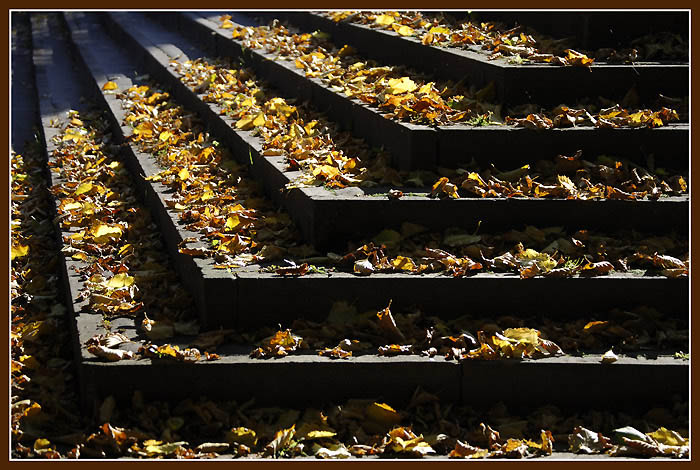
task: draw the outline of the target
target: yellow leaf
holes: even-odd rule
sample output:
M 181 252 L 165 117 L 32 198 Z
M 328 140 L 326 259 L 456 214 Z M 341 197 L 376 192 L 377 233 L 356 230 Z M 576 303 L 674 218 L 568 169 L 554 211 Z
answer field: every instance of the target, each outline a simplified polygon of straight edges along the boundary
M 46 439 L 42 438 L 39 438 L 35 440 L 33 447 L 35 451 L 38 450 L 47 449 L 52 447 L 52 445 L 50 441 Z
M 88 256 L 86 253 L 82 252 L 76 252 L 78 253 L 74 253 L 71 257 L 76 260 L 87 261 L 89 257 Z
M 190 177 L 190 173 L 189 172 L 185 167 L 178 172 L 178 178 L 179 176 L 180 180 L 185 181 Z
M 247 116 L 240 119 L 236 122 L 236 128 L 238 129 L 245 130 L 249 130 L 253 128 L 254 127 L 253 122 L 254 117 Z
M 526 343 L 526 344 L 537 345 L 539 341 L 539 331 L 535 329 L 529 328 L 510 328 L 503 331 L 504 336 L 510 339 Z
M 585 325 L 583 329 L 586 330 L 593 328 L 598 327 L 606 326 L 608 323 L 608 321 L 591 321 Z
M 224 20 L 221 26 L 222 29 L 229 29 L 234 27 L 234 25 L 229 19 L 225 19 L 227 20 Z
M 87 182 L 79 185 L 77 189 L 75 191 L 73 195 L 78 196 L 82 194 L 87 193 L 92 190 L 93 186 L 93 184 L 89 182 Z
M 669 430 L 663 427 L 661 427 L 655 431 L 651 433 L 646 434 L 651 437 L 658 442 L 665 445 L 676 446 L 681 446 L 688 445 L 688 441 L 685 439 L 678 433 L 672 430 Z
M 111 81 L 108 81 L 103 85 L 102 90 L 114 90 L 118 88 L 118 86 L 115 82 Z
M 251 429 L 244 427 L 238 427 L 236 428 L 232 428 L 226 435 L 226 441 L 230 443 L 242 444 L 251 447 L 256 446 L 258 439 L 255 431 Z
M 283 115 L 287 117 L 296 111 L 296 107 L 288 105 L 284 99 L 277 97 L 268 101 L 265 105 L 269 111 L 273 112 L 279 115 Z M 254 125 L 264 125 L 264 116 L 262 123 L 256 124 L 254 120 Z M 256 120 L 258 119 L 256 116 Z
M 405 271 L 413 271 L 416 267 L 411 258 L 401 256 L 397 256 L 396 258 L 391 261 L 392 266 L 397 269 Z
M 225 229 L 228 231 L 234 231 L 242 225 L 240 219 L 237 215 L 233 215 L 228 217 L 225 224 Z
M 60 208 L 64 211 L 69 211 L 79 209 L 82 207 L 82 204 L 78 202 L 68 202 Z
M 404 25 L 400 25 L 393 24 L 392 27 L 399 35 L 404 36 L 412 36 L 416 33 L 415 32 L 411 27 Z
M 426 94 L 430 93 L 433 89 L 434 82 L 429 82 L 425 84 L 419 89 L 418 93 L 422 94 Z
M 62 138 L 62 141 L 69 141 L 71 140 L 75 142 L 78 142 L 85 139 L 85 136 L 80 133 L 76 130 L 70 128 L 66 130 L 66 131 Z
M 450 30 L 449 29 L 444 27 L 436 26 L 437 27 L 432 27 L 429 31 L 429 33 L 436 34 L 436 33 L 445 34 L 450 34 Z
M 374 402 L 366 408 L 367 417 L 376 422 L 387 425 L 400 423 L 401 419 L 399 413 L 387 404 Z
M 379 15 L 375 18 L 375 23 L 381 25 L 386 26 L 390 25 L 395 22 L 394 21 L 394 17 L 389 15 L 383 14 Z
M 122 228 L 118 225 L 110 225 L 101 223 L 97 223 L 96 225 L 91 228 L 90 232 L 93 237 L 94 242 L 98 243 L 105 243 L 110 241 L 117 240 L 121 237 L 123 233 Z
M 329 438 L 335 436 L 336 434 L 335 432 L 322 430 L 318 430 L 316 431 L 311 431 L 306 434 L 306 439 L 308 440 L 324 438 Z
M 343 57 L 351 55 L 355 55 L 357 52 L 354 48 L 346 44 L 339 50 L 338 55 L 338 56 Z
M 262 126 L 265 124 L 265 116 L 262 112 L 258 114 L 253 121 L 253 125 L 257 127 Z
M 388 83 L 389 87 L 387 92 L 393 94 L 400 94 L 414 91 L 418 88 L 416 84 L 408 77 L 402 77 L 397 79 L 389 79 Z
M 145 452 L 150 455 L 166 455 L 171 454 L 189 443 L 181 441 L 177 442 L 162 444 L 157 444 L 146 445 Z
M 106 284 L 107 287 L 115 289 L 120 288 L 132 286 L 134 283 L 134 277 L 130 276 L 125 273 L 119 273 L 112 277 Z
M 13 244 L 11 250 L 11 259 L 13 260 L 16 258 L 23 257 L 27 255 L 29 251 L 29 246 L 27 245 L 17 244 Z
M 174 135 L 170 132 L 168 131 L 164 131 L 160 133 L 159 138 L 160 141 L 167 142 L 172 135 Z

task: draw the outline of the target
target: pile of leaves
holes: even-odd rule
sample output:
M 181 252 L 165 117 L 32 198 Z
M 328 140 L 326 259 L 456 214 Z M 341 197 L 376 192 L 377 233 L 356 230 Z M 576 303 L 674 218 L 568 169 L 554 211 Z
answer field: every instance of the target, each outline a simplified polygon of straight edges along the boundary
M 299 243 L 300 238 L 287 213 L 275 210 L 255 182 L 248 178 L 245 169 L 234 161 L 229 152 L 208 136 L 195 116 L 173 103 L 168 94 L 146 85 L 135 85 L 118 95 L 127 111 L 125 121 L 134 128 L 130 139 L 143 153 L 151 154 L 163 170 L 148 177 L 149 181 L 158 182 L 174 192 L 165 200 L 170 209 L 176 212 L 185 229 L 199 234 L 183 241 L 179 252 L 193 256 L 213 258 L 216 268 L 223 269 L 239 267 L 262 261 L 279 259 L 285 256 L 306 256 L 314 252 L 310 246 Z
M 237 68 L 220 61 L 208 62 L 204 59 L 171 63 L 183 82 L 197 92 L 204 93 L 202 99 L 206 102 L 218 104 L 222 112 L 236 120 L 235 129 L 252 130 L 263 140 L 263 156 L 271 157 L 283 155 L 291 170 L 301 170 L 303 174 L 287 187 L 322 184 L 330 188 L 339 188 L 361 184 L 365 182 L 386 183 L 396 182 L 400 179 L 396 171 L 389 168 L 389 154 L 384 151 L 372 149 L 362 140 L 353 138 L 348 132 L 342 132 L 335 123 L 328 121 L 323 114 L 319 113 L 306 104 L 295 104 L 277 95 L 248 68 Z
M 688 40 L 675 33 L 662 31 L 644 35 L 629 41 L 629 46 L 620 48 L 602 47 L 591 51 L 576 46 L 572 38 L 552 38 L 524 25 L 512 27 L 499 22 L 487 21 L 458 21 L 450 15 L 441 12 L 387 11 L 377 12 L 355 11 L 319 12 L 335 22 L 347 22 L 366 25 L 372 28 L 394 31 L 398 36 L 415 38 L 425 45 L 462 48 L 489 51 L 489 60 L 504 56 L 510 64 L 533 63 L 546 63 L 563 66 L 591 66 L 594 62 L 613 63 L 629 63 L 649 61 L 688 61 Z
M 523 230 L 510 230 L 498 234 L 470 233 L 463 229 L 451 228 L 441 232 L 430 232 L 426 227 L 406 222 L 398 230 L 385 229 L 370 239 L 348 244 L 349 252 L 343 256 L 330 253 L 325 257 L 317 257 L 316 261 L 333 269 L 358 275 L 370 275 L 374 273 L 398 273 L 411 274 L 442 273 L 456 277 L 468 276 L 483 272 L 516 272 L 524 279 L 540 276 L 544 277 L 595 276 L 606 275 L 614 271 L 664 276 L 669 277 L 682 277 L 688 275 L 689 262 L 687 241 L 676 234 L 658 236 L 620 229 L 614 233 L 600 233 L 583 229 L 568 232 L 560 227 L 541 227 L 528 226 Z
M 112 458 L 119 457 L 184 459 L 203 458 L 274 458 L 314 457 L 318 459 L 379 458 L 419 458 L 436 455 L 458 458 L 507 458 L 516 459 L 550 455 L 558 451 L 644 457 L 660 455 L 676 458 L 688 458 L 687 420 L 682 403 L 675 409 L 652 409 L 642 416 L 634 417 L 620 413 L 591 411 L 584 414 L 566 415 L 554 406 L 544 406 L 531 411 L 525 416 L 511 414 L 502 403 L 487 409 L 441 402 L 438 396 L 418 388 L 409 401 L 399 407 L 378 399 L 356 399 L 301 409 L 275 406 L 254 406 L 254 398 L 244 404 L 228 400 L 213 401 L 204 397 L 186 399 L 180 402 L 146 401 L 138 390 L 134 392 L 131 402 L 118 402 L 109 396 L 99 405 L 100 417 L 106 420 L 92 432 L 73 439 L 77 444 L 67 457 Z M 679 432 L 656 423 L 674 421 L 682 427 Z M 604 436 L 613 434 L 615 445 Z
M 532 35 L 523 32 L 524 28 L 520 26 L 501 31 L 495 23 L 485 22 L 477 24 L 470 22 L 454 25 L 437 16 L 424 16 L 421 12 L 399 11 L 368 12 L 362 11 L 340 11 L 323 13 L 336 22 L 348 22 L 368 25 L 373 28 L 393 31 L 403 37 L 415 37 L 424 45 L 466 48 L 470 46 L 479 46 L 490 53 L 487 59 L 491 60 L 501 57 L 513 57 L 518 62 L 546 63 L 562 66 L 582 66 L 589 67 L 594 63 L 594 59 L 572 49 L 566 49 L 562 55 L 555 55 L 541 51 Z
M 281 211 L 275 212 L 256 186 L 245 177 L 244 169 L 225 156 L 226 151 L 192 126 L 198 126 L 196 119 L 170 100 L 167 93 L 142 85 L 133 87 L 119 95 L 128 109 L 126 120 L 135 128 L 132 139 L 142 151 L 151 152 L 166 169 L 148 179 L 158 181 L 174 190 L 174 196 L 168 199 L 169 206 L 176 211 L 188 230 L 199 232 L 199 237 L 185 240 L 181 253 L 214 258 L 219 268 L 231 268 L 266 261 L 299 258 L 313 254 L 312 248 L 301 244 L 288 215 Z M 372 242 L 356 245 L 343 257 L 326 257 L 340 269 L 363 275 L 379 272 L 420 273 L 442 271 L 457 276 L 473 274 L 480 270 L 515 271 L 525 278 L 537 275 L 566 276 L 577 274 L 600 275 L 615 269 L 625 271 L 630 264 L 660 268 L 665 276 L 687 275 L 687 263 L 666 252 L 675 242 L 656 250 L 632 251 L 631 246 L 626 246 L 627 253 L 608 256 L 596 237 L 589 242 L 590 233 L 586 231 L 550 241 L 543 253 L 516 242 L 496 253 L 488 244 L 479 243 L 483 236 L 453 233 L 443 241 L 432 235 L 425 236 L 426 228 L 407 223 L 401 233 L 391 230 L 382 231 Z M 576 156 L 559 158 L 553 172 L 576 169 L 577 183 L 584 186 L 595 170 L 611 188 L 620 178 L 637 176 L 642 182 L 638 169 L 629 163 L 614 162 L 615 170 L 603 165 L 585 167 Z M 245 71 L 218 68 L 202 62 L 182 64 L 182 69 L 199 71 L 182 74 L 193 78 L 193 87 L 203 83 L 203 75 L 208 75 L 207 83 L 236 83 L 248 77 Z M 555 232 L 529 228 L 530 234 L 540 241 Z M 276 106 L 280 112 L 290 106 L 273 98 L 264 103 L 269 107 Z M 644 183 L 650 188 L 656 184 L 652 176 L 643 171 Z M 544 194 L 548 186 L 538 186 L 530 179 L 533 192 Z M 684 179 L 671 179 L 672 185 L 682 192 Z M 628 193 L 616 188 L 609 192 L 623 198 Z M 302 275 L 309 271 L 294 268 L 290 274 Z M 572 184 L 567 186 L 573 194 L 583 193 Z M 392 249 L 401 243 L 407 247 L 398 252 Z M 198 247 L 188 248 L 186 243 L 199 243 Z M 216 86 L 212 93 L 226 93 Z M 560 186 L 568 180 L 558 178 Z M 462 181 L 473 182 L 469 175 Z M 452 253 L 455 246 L 462 252 Z M 258 88 L 253 81 L 251 90 Z
M 217 359 L 215 355 L 169 344 L 153 345 L 150 341 L 160 341 L 180 335 L 195 336 L 200 332 L 192 299 L 179 281 L 166 252 L 160 234 L 147 209 L 137 201 L 132 179 L 111 140 L 107 123 L 98 112 L 69 111 L 66 124 L 56 123 L 62 129 L 53 139 L 57 147 L 48 165 L 55 174 L 57 183 L 50 189 L 55 198 L 61 228 L 64 233 L 62 253 L 76 261 L 76 271 L 82 284 L 79 300 L 85 300 L 83 312 L 102 315 L 104 332 L 96 334 L 83 345 L 93 355 L 107 361 L 140 358 L 170 358 L 176 360 Z M 112 322 L 126 318 L 132 321 L 142 339 L 132 338 L 112 329 Z
M 608 438 L 601 433 L 592 431 L 578 425 L 568 439 L 570 450 L 575 453 L 590 454 L 604 453 L 614 456 L 636 456 L 655 457 L 688 458 L 690 453 L 689 439 L 681 436 L 678 432 L 661 427 L 655 431 L 644 433 L 631 426 L 627 426 L 613 430 L 613 438 Z
M 675 110 L 664 107 L 655 111 L 650 109 L 626 110 L 615 104 L 594 114 L 589 109 L 560 105 L 548 114 L 532 113 L 523 119 L 509 116 L 500 119 L 501 107 L 487 101 L 494 96 L 493 85 L 479 90 L 471 89 L 461 82 L 457 84 L 435 80 L 403 67 L 382 66 L 366 60 L 348 44 L 339 49 L 329 41 L 330 37 L 324 33 L 294 33 L 276 20 L 269 25 L 253 27 L 235 26 L 232 35 L 246 47 L 264 50 L 278 58 L 294 62 L 297 68 L 303 69 L 307 77 L 318 77 L 333 90 L 377 108 L 388 118 L 420 124 L 442 126 L 460 123 L 475 125 L 498 124 L 502 123 L 538 129 L 584 125 L 610 128 L 627 127 L 659 127 L 680 118 Z M 593 60 L 569 49 L 562 61 L 581 64 Z M 527 46 L 509 46 L 502 43 L 496 47 L 498 54 L 522 47 L 529 50 Z M 382 17 L 390 18 L 390 14 L 383 14 Z M 534 53 L 530 58 L 542 56 Z M 556 60 L 550 55 L 547 60 Z M 225 14 L 223 20 L 230 21 Z
M 10 427 L 13 452 L 47 458 L 59 458 L 54 445 L 44 438 L 50 434 L 58 435 L 69 434 L 80 425 L 80 417 L 74 385 L 74 370 L 71 364 L 72 354 L 70 330 L 60 292 L 60 253 L 51 220 L 54 214 L 46 180 L 46 165 L 37 142 L 27 145 L 23 155 L 13 153 L 10 157 L 11 184 L 10 281 L 11 304 L 10 359 L 10 376 L 11 394 Z
M 433 125 L 447 125 L 459 122 L 484 123 L 494 105 L 477 100 L 477 90 L 469 90 L 461 84 L 428 80 L 421 75 L 401 67 L 382 66 L 363 59 L 353 47 L 346 45 L 339 49 L 330 42 L 327 34 L 319 32 L 311 33 L 293 33 L 277 21 L 268 26 L 247 27 L 237 26 L 233 29 L 232 36 L 249 48 L 262 49 L 284 60 L 291 61 L 309 77 L 318 77 L 333 90 L 350 98 L 355 98 L 384 112 L 386 117 L 414 123 Z
M 617 199 L 630 200 L 649 199 L 654 200 L 664 196 L 678 196 L 688 193 L 688 185 L 684 177 L 678 174 L 670 175 L 663 167 L 652 170 L 638 165 L 627 159 L 616 160 L 606 156 L 599 156 L 595 162 L 582 158 L 583 153 L 579 150 L 571 156 L 559 155 L 550 160 L 537 160 L 533 166 L 527 164 L 509 171 L 502 171 L 493 166 L 486 170 L 469 170 L 464 168 L 455 170 L 442 169 L 442 175 L 432 186 L 431 197 L 460 198 L 460 190 L 469 196 L 488 197 L 551 198 L 574 199 Z
M 642 305 L 628 309 L 613 309 L 609 311 L 595 311 L 566 320 L 548 317 L 543 318 L 523 312 L 501 314 L 497 307 L 480 315 L 462 314 L 448 319 L 436 312 L 400 309 L 396 312 L 391 312 L 391 301 L 384 309 L 359 312 L 355 306 L 338 300 L 332 306 L 326 319 L 322 321 L 303 319 L 290 320 L 288 329 L 277 331 L 268 327 L 250 331 L 240 341 L 259 344 L 249 355 L 255 358 L 282 357 L 293 354 L 315 354 L 336 359 L 344 359 L 365 355 L 388 357 L 403 355 L 420 355 L 430 357 L 442 357 L 447 360 L 490 359 L 505 358 L 530 359 L 567 354 L 597 354 L 611 349 L 633 354 L 651 351 L 687 350 L 689 342 L 687 319 L 664 316 L 657 309 Z
M 594 126 L 598 128 L 614 129 L 619 128 L 653 128 L 662 127 L 673 121 L 680 120 L 677 111 L 663 106 L 657 112 L 650 109 L 641 109 L 631 112 L 618 104 L 607 108 L 601 109 L 597 112 L 592 114 L 585 108 L 575 109 L 561 105 L 546 113 L 531 113 L 523 118 L 506 116 L 505 123 L 518 127 L 540 130 L 544 129 Z
M 389 167 L 390 155 L 372 150 L 361 139 L 353 139 L 346 133 L 339 132 L 336 126 L 305 105 L 292 106 L 284 99 L 275 95 L 247 69 L 239 69 L 199 59 L 183 63 L 171 62 L 181 79 L 195 90 L 205 92 L 203 100 L 220 105 L 221 111 L 237 119 L 234 127 L 244 130 L 254 129 L 263 142 L 263 156 L 284 156 L 291 170 L 301 169 L 303 174 L 287 187 L 322 184 L 329 188 L 342 188 L 348 186 L 366 187 L 379 184 L 400 186 L 425 184 L 425 178 L 435 177 L 428 172 L 398 172 Z M 459 188 L 482 197 L 621 198 L 625 199 L 656 198 L 664 194 L 675 194 L 687 192 L 687 185 L 680 175 L 671 176 L 668 183 L 659 177 L 665 170 L 650 171 L 624 159 L 618 161 L 601 155 L 596 163 L 583 159 L 581 151 L 572 156 L 557 155 L 553 162 L 544 159 L 536 161 L 537 172 L 531 172 L 529 164 L 511 171 L 488 170 L 481 175 L 476 171 L 440 169 L 443 175 L 433 185 L 432 195 L 446 195 L 459 198 Z M 354 145 L 350 149 L 346 146 L 351 140 Z
M 311 348 L 316 349 L 318 355 L 338 359 L 346 359 L 356 355 L 374 354 L 386 357 L 405 355 L 441 356 L 448 360 L 514 358 L 520 359 L 562 355 L 563 351 L 553 342 L 541 337 L 542 333 L 536 329 L 524 327 L 508 328 L 502 331 L 477 331 L 476 336 L 463 329 L 458 334 L 448 333 L 448 326 L 437 317 L 427 317 L 419 311 L 394 317 L 390 309 L 391 301 L 382 311 L 359 314 L 355 308 L 342 300 L 334 304 L 326 321 L 320 323 L 303 319 L 293 320 L 291 329 L 280 331 L 262 341 L 262 345 L 251 352 L 250 356 L 256 358 L 283 357 L 291 353 L 299 354 Z M 264 327 L 258 334 L 266 333 Z
M 518 458 L 550 454 L 556 450 L 604 452 L 607 445 L 595 445 L 612 433 L 641 443 L 626 442 L 611 455 L 662 456 L 687 457 L 687 404 L 677 403 L 678 409 L 652 409 L 643 418 L 593 411 L 582 415 L 566 416 L 553 407 L 539 408 L 525 417 L 509 414 L 501 404 L 484 411 L 442 402 L 434 395 L 418 389 L 409 403 L 400 409 L 382 400 L 361 399 L 309 409 L 254 407 L 254 402 L 213 401 L 201 396 L 174 403 L 147 400 L 136 390 L 130 403 L 119 403 L 112 397 L 105 398 L 93 419 L 80 418 L 68 363 L 72 350 L 67 327 L 57 295 L 57 275 L 50 276 L 51 266 L 59 267 L 59 250 L 52 238 L 50 198 L 44 180 L 42 160 L 13 155 L 12 274 L 12 401 L 13 457 L 50 458 L 194 458 L 235 457 L 282 458 L 310 455 L 320 459 L 373 456 L 418 458 L 433 455 L 448 455 L 453 458 Z M 401 334 L 411 335 L 402 315 L 392 316 L 388 307 L 375 316 L 385 335 L 394 330 L 387 319 L 393 319 Z M 644 431 L 646 438 L 620 426 L 633 426 Z M 215 342 L 225 332 L 216 332 L 209 340 Z M 106 343 L 115 332 L 107 333 L 103 336 Z M 671 431 L 671 426 L 680 426 L 680 431 Z

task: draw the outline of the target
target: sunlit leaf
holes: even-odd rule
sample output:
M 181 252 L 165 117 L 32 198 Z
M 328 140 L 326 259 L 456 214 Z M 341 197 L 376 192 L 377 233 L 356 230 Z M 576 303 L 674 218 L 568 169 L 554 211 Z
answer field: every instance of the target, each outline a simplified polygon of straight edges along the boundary
M 376 24 L 382 25 L 383 26 L 387 26 L 392 24 L 395 20 L 393 16 L 385 14 L 381 14 L 376 16 L 375 20 Z
M 400 77 L 402 78 L 392 79 L 394 78 L 388 80 L 388 85 L 387 92 L 393 94 L 401 94 L 410 92 L 415 91 L 418 87 L 415 82 L 408 77 Z
M 17 243 L 17 244 L 13 243 L 11 247 L 11 258 L 12 260 L 26 256 L 29 252 L 29 247 L 30 246 Z
M 135 281 L 134 277 L 130 276 L 125 273 L 119 273 L 114 276 L 107 281 L 106 285 L 107 287 L 115 289 L 132 286 Z
M 618 361 L 618 357 L 611 349 L 604 353 L 601 359 L 601 363 L 608 364 Z
M 385 425 L 391 425 L 400 423 L 401 417 L 399 413 L 390 406 L 384 403 L 379 403 L 375 402 L 366 407 L 365 411 L 368 418 L 378 423 Z
M 411 36 L 415 35 L 415 30 L 412 28 L 406 25 L 402 25 L 392 24 L 392 29 L 402 36 Z
M 290 428 L 282 430 L 276 432 L 272 441 L 266 445 L 264 451 L 265 455 L 270 455 L 274 458 L 278 457 L 280 452 L 288 449 L 290 445 L 292 445 L 295 432 L 295 425 L 293 424 Z
M 254 430 L 244 427 L 237 427 L 232 429 L 226 433 L 226 440 L 231 444 L 241 444 L 245 445 L 249 447 L 253 447 L 257 444 L 258 440 L 257 434 Z

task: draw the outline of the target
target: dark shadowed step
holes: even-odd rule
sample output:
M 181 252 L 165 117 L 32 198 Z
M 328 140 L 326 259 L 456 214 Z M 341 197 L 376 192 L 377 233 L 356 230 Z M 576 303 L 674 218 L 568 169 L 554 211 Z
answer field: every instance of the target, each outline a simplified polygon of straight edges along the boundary
M 21 12 L 11 12 L 12 37 L 11 60 L 11 91 L 10 95 L 11 103 L 11 148 L 18 153 L 22 153 L 27 142 L 34 140 L 35 128 L 38 118 L 32 58 L 32 48 L 31 27 L 29 14 Z
M 513 26 L 520 25 L 533 28 L 540 33 L 550 35 L 558 38 L 573 37 L 578 48 L 622 48 L 629 47 L 629 42 L 645 35 L 663 32 L 674 33 L 687 38 L 689 31 L 689 12 L 681 10 L 672 11 L 656 10 L 628 10 L 569 10 L 547 11 L 531 11 L 484 10 L 471 12 L 463 11 L 454 11 L 448 12 L 458 20 L 467 21 L 472 17 L 477 17 L 479 21 L 499 21 Z

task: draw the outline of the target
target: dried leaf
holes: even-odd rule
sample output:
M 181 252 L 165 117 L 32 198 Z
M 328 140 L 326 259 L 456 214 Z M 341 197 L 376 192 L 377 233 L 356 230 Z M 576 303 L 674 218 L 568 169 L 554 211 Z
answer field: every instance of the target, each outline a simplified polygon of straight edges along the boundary
M 286 276 L 304 276 L 308 272 L 310 267 L 307 263 L 302 263 L 304 264 L 287 267 L 278 268 L 275 271 L 276 274 Z
M 390 300 L 386 308 L 377 313 L 378 323 L 380 329 L 387 339 L 391 341 L 406 341 L 403 333 L 399 330 L 391 313 L 390 308 L 392 301 Z
M 287 450 L 292 443 L 295 433 L 295 425 L 293 424 L 290 428 L 282 430 L 276 432 L 272 441 L 265 446 L 264 455 L 270 455 L 274 458 L 277 458 L 282 451 Z
M 610 439 L 604 436 L 600 433 L 596 433 L 578 425 L 568 437 L 569 451 L 576 453 L 584 453 L 586 454 L 601 453 L 613 447 Z
M 617 361 L 618 360 L 618 356 L 617 355 L 613 353 L 612 349 L 608 350 L 605 354 L 604 353 L 601 359 L 601 363 L 605 364 L 609 364 Z
M 87 347 L 87 351 L 96 356 L 102 358 L 106 359 L 109 361 L 117 361 L 125 359 L 133 359 L 133 352 L 119 349 L 115 349 L 106 347 L 98 344 L 94 344 Z
M 368 419 L 384 425 L 391 425 L 400 423 L 401 417 L 399 413 L 387 404 L 374 402 L 368 406 L 365 411 Z

